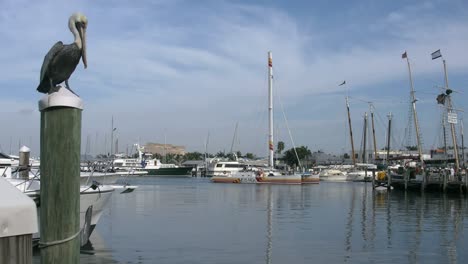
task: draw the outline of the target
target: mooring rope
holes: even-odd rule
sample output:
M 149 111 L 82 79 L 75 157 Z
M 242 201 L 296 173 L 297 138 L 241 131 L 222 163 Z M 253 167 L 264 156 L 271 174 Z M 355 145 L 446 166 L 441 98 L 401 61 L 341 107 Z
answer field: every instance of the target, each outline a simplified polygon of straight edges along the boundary
M 80 229 L 77 233 L 72 236 L 69 237 L 61 240 L 57 240 L 48 242 L 43 242 L 39 241 L 39 248 L 45 248 L 47 247 L 56 245 L 65 243 L 70 241 L 74 239 L 80 235 L 83 229 Z

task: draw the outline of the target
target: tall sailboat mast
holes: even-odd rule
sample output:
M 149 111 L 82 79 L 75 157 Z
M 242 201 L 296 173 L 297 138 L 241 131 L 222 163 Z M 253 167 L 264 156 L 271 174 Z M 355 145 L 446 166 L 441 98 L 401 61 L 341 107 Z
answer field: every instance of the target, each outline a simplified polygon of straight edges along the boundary
M 268 85 L 269 103 L 268 107 L 269 119 L 269 143 L 268 141 L 269 147 L 269 167 L 274 168 L 274 160 L 273 154 L 274 156 L 273 133 L 273 97 L 272 84 L 273 80 L 272 59 L 272 54 L 270 50 L 268 53 Z
M 356 165 L 356 161 L 354 145 L 352 129 L 350 111 L 348 95 L 346 98 L 346 103 L 348 119 L 349 127 L 350 137 L 351 145 L 352 157 L 353 165 Z
M 464 170 L 465 166 L 465 160 L 464 143 L 464 132 L 463 123 L 463 119 L 461 119 L 461 128 L 460 126 L 461 134 L 461 142 L 462 146 L 461 144 L 462 156 L 462 167 Z
M 372 125 L 373 140 L 374 154 L 374 163 L 377 158 L 378 158 L 377 149 L 376 137 L 375 133 L 374 118 L 374 113 L 373 106 L 371 103 L 370 108 L 371 117 Z
M 457 172 L 459 169 L 459 162 L 458 149 L 456 137 L 455 125 L 457 122 L 456 113 L 455 113 L 452 105 L 451 96 L 452 91 L 449 87 L 448 83 L 448 79 L 446 63 L 445 59 L 443 58 L 440 49 L 431 54 L 432 58 L 432 60 L 442 57 L 443 65 L 444 69 L 445 91 L 446 96 L 447 100 L 447 111 L 448 123 L 450 123 L 452 137 L 454 154 L 455 160 L 455 171 Z
M 110 143 L 111 147 L 110 153 L 111 157 L 114 153 L 113 152 L 113 143 L 114 145 L 113 138 L 113 134 L 115 129 L 114 128 L 114 122 L 113 117 L 112 115 L 111 124 L 111 145 Z
M 364 117 L 364 118 L 363 139 L 363 152 L 362 161 L 363 163 L 367 163 L 367 155 L 366 150 L 367 144 L 367 131 L 368 127 L 367 124 L 368 116 L 366 111 Z
M 455 133 L 455 124 L 452 120 L 448 120 L 450 124 L 452 137 L 454 154 L 455 160 L 455 171 L 459 171 L 459 161 L 458 150 L 457 141 Z M 446 63 L 445 59 L 443 59 L 444 72 L 445 78 L 445 86 L 447 92 L 449 89 L 447 72 Z M 452 105 L 451 96 L 449 93 L 447 96 L 448 101 L 447 102 L 447 109 L 448 113 L 453 113 L 453 109 Z
M 442 121 L 443 133 L 444 149 L 445 166 L 445 167 L 447 166 L 448 158 L 448 150 L 447 146 L 446 129 L 446 120 L 445 116 L 443 116 Z
M 423 162 L 422 147 L 421 141 L 420 138 L 420 133 L 417 115 L 416 108 L 416 101 L 414 88 L 412 76 L 409 59 L 407 55 L 407 54 L 406 50 L 405 52 L 402 56 L 403 59 L 406 58 L 408 68 L 410 84 L 411 93 L 412 107 L 414 122 L 416 133 L 417 144 L 419 157 L 421 164 L 421 166 L 424 166 Z
M 387 151 L 386 160 L 386 164 L 389 165 L 390 151 L 391 133 L 391 128 L 392 114 L 390 113 L 387 115 L 388 119 L 388 124 L 387 141 Z
M 233 137 L 231 146 L 230 150 L 230 154 L 234 154 L 234 149 L 233 149 L 235 142 L 237 138 L 237 132 L 238 126 L 238 122 L 236 122 L 236 124 Z M 237 161 L 237 158 L 236 159 Z

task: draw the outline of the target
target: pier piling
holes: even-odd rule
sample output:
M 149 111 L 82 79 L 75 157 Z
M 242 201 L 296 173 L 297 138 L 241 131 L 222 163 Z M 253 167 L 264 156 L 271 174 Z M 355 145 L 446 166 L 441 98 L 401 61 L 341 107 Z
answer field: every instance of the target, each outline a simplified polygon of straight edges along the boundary
M 29 164 L 30 150 L 28 147 L 24 146 L 23 145 L 20 149 L 19 154 L 19 177 L 24 180 L 28 180 L 29 178 Z
M 62 87 L 58 92 L 47 95 L 39 101 L 39 109 L 41 113 L 40 143 L 41 147 L 40 152 L 41 162 L 40 166 L 41 176 L 40 198 L 41 202 L 40 213 L 40 233 L 41 263 L 66 263 L 75 264 L 79 263 L 80 233 L 79 219 L 80 201 L 80 158 L 82 99 Z

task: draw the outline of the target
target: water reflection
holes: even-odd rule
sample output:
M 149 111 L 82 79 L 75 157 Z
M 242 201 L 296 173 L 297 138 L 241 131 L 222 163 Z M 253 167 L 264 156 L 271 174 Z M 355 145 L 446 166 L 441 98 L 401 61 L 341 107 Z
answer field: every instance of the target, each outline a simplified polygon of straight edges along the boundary
M 267 203 L 268 207 L 267 212 L 267 239 L 266 258 L 266 262 L 267 264 L 271 264 L 272 244 L 273 239 L 272 232 L 272 227 L 273 209 L 271 189 L 269 185 L 267 189 L 268 191 L 268 196 Z
M 352 186 L 348 188 L 349 198 L 344 225 L 344 262 L 371 262 L 375 260 L 398 260 L 405 263 L 424 263 L 428 262 L 443 263 L 459 263 L 462 259 L 466 261 L 466 252 L 460 250 L 460 245 L 467 245 L 467 241 L 463 234 L 466 215 L 466 197 L 451 196 L 440 194 L 419 194 L 399 192 L 376 192 L 365 185 L 363 186 Z M 368 260 L 360 259 L 362 254 L 370 255 Z M 358 229 L 361 237 L 356 237 Z
M 348 214 L 347 215 L 346 232 L 345 247 L 346 253 L 350 253 L 351 249 L 351 240 L 353 232 L 353 226 L 354 212 L 356 196 L 355 189 L 353 188 L 351 195 L 350 203 L 351 203 Z M 349 258 L 349 254 L 345 256 L 346 259 Z
M 468 260 L 466 228 L 466 198 L 458 196 L 449 196 L 438 194 L 419 194 L 399 192 L 376 192 L 366 183 L 322 183 L 318 186 L 252 185 L 213 184 L 204 179 L 185 179 L 147 178 L 134 180 L 131 184 L 141 185 L 138 190 L 130 194 L 114 196 L 110 207 L 105 212 L 91 239 L 92 246 L 82 252 L 80 263 L 294 263 L 464 263 Z
M 83 246 L 80 250 L 80 263 L 97 264 L 113 264 L 120 262 L 112 258 L 112 253 L 108 248 L 107 250 L 106 244 L 100 233 L 95 231 L 92 234 L 87 244 Z M 33 253 L 33 264 L 40 264 L 40 251 L 38 248 L 34 248 Z
M 91 237 L 90 236 L 90 241 L 84 246 L 81 248 L 80 253 L 81 254 L 80 263 L 91 263 L 96 264 L 119 263 L 118 261 L 113 259 L 112 254 L 112 250 L 108 249 L 104 240 L 99 231 L 93 233 Z

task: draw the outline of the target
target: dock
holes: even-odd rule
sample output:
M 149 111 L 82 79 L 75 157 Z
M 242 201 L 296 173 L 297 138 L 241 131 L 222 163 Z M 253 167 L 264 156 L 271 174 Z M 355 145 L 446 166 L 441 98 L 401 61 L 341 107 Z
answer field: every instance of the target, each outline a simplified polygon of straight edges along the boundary
M 373 188 L 381 187 L 385 187 L 388 189 L 392 188 L 398 190 L 424 192 L 458 193 L 466 194 L 468 190 L 467 174 L 462 175 L 450 176 L 446 174 L 436 175 L 429 175 L 426 171 L 426 175 L 417 175 L 421 177 L 411 177 L 408 175 L 391 175 L 391 172 L 383 178 L 373 180 Z

